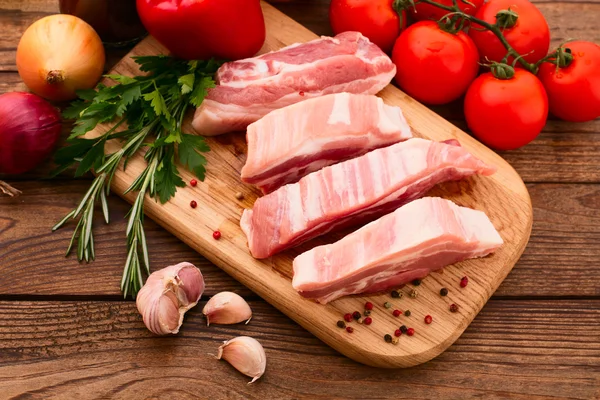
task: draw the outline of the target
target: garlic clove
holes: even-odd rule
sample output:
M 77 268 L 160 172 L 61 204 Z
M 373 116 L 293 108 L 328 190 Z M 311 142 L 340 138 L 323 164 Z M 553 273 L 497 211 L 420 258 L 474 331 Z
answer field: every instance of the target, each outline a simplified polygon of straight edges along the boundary
M 219 347 L 218 352 L 217 359 L 224 359 L 240 372 L 252 378 L 251 384 L 257 380 L 264 374 L 266 366 L 266 356 L 263 347 L 256 339 L 246 336 L 241 336 L 224 342 L 224 344 Z
M 187 262 L 182 262 L 156 271 L 149 276 L 146 282 L 137 295 L 136 304 L 146 326 L 150 331 L 158 335 L 177 334 L 182 323 L 185 313 L 197 304 L 204 290 L 204 281 L 200 270 L 192 264 Z
M 252 312 L 250 307 L 248 304 L 242 297 L 235 293 L 225 291 L 214 295 L 206 304 L 203 310 L 203 313 L 206 317 L 208 327 L 211 322 L 215 324 L 236 324 L 244 321 L 249 322 L 252 316 Z

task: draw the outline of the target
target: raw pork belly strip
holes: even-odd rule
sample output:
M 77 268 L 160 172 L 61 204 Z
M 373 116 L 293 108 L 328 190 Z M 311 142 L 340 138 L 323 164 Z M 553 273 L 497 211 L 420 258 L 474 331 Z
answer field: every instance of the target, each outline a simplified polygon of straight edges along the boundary
M 444 181 L 460 179 L 474 174 L 491 175 L 495 170 L 466 151 L 454 140 L 449 143 L 414 138 L 390 146 L 372 151 L 360 157 L 336 164 L 305 176 L 297 183 L 286 185 L 256 201 L 252 210 L 244 210 L 240 223 L 242 229 L 246 235 L 251 253 L 256 258 L 265 258 L 335 229 L 363 223 L 386 214 L 400 206 L 422 196 L 436 184 Z
M 276 51 L 252 58 L 226 63 L 217 71 L 216 80 L 218 85 L 211 89 L 201 105 L 196 111 L 192 124 L 197 133 L 204 135 L 216 135 L 237 130 L 243 130 L 251 123 L 256 121 L 271 111 L 306 99 L 334 93 L 347 92 L 361 94 L 375 94 L 384 88 L 395 75 L 396 67 L 385 53 L 358 32 L 345 32 L 333 37 L 325 37 L 302 44 L 295 44 Z
M 459 206 L 448 200 L 432 197 L 426 197 L 412 202 L 350 234 L 333 244 L 316 247 L 296 257 L 293 264 L 294 273 L 293 286 L 302 296 L 316 299 L 323 304 L 345 295 L 386 290 L 425 276 L 433 271 L 466 259 L 485 256 L 499 248 L 504 242 L 488 218 L 483 212 Z
M 311 99 L 273 111 L 264 117 L 248 126 L 247 134 L 248 150 L 247 160 L 241 172 L 241 177 L 244 182 L 259 186 L 266 194 L 285 184 L 298 181 L 303 176 L 340 161 L 362 155 L 371 150 L 389 145 L 413 137 L 400 108 L 385 105 L 382 99 L 373 95 L 363 95 L 340 93 Z

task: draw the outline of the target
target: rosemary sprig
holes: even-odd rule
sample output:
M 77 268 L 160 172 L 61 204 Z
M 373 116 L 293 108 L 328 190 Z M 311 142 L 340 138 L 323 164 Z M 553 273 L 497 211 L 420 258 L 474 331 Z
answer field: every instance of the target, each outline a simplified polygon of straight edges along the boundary
M 145 156 L 146 167 L 125 192 L 138 192 L 130 212 L 126 232 L 128 249 L 121 284 L 122 294 L 135 296 L 143 284 L 144 273 L 149 274 L 149 257 L 143 225 L 144 213 L 144 202 L 147 196 L 164 203 L 174 196 L 178 187 L 185 186 L 176 167 L 175 154 L 179 155 L 179 162 L 190 169 L 199 179 L 204 180 L 206 159 L 200 153 L 210 151 L 202 137 L 182 133 L 182 122 L 189 108 L 200 105 L 210 87 L 215 86 L 212 77 L 221 63 L 214 61 L 184 61 L 165 56 L 134 57 L 145 75 L 134 77 L 111 75 L 106 76 L 118 83 L 113 86 L 98 85 L 96 90 L 79 92 L 80 98 L 62 113 L 65 118 L 75 119 L 74 127 L 68 141 L 69 145 L 59 150 L 56 155 L 57 168 L 55 174 L 77 163 L 76 177 L 93 170 L 97 176 L 77 207 L 66 215 L 52 230 L 57 230 L 70 220 L 77 220 L 76 226 L 67 250 L 67 256 L 76 245 L 78 260 L 88 262 L 95 259 L 93 228 L 93 217 L 96 204 L 100 202 L 105 221 L 110 222 L 107 199 L 114 175 L 121 166 L 124 170 L 129 160 L 140 150 L 147 149 Z M 114 123 L 109 130 L 95 138 L 82 138 L 86 133 L 96 128 L 99 123 Z M 122 147 L 114 153 L 105 154 L 105 145 L 110 139 L 122 142 Z

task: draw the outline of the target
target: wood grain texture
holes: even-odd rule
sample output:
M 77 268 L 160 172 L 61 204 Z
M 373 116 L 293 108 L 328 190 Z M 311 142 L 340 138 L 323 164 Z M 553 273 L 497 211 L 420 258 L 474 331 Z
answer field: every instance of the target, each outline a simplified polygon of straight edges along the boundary
M 596 335 L 600 328 L 600 301 L 491 301 L 457 342 L 438 358 L 420 366 L 403 370 L 382 370 L 357 364 L 324 346 L 310 334 L 263 302 L 250 302 L 255 316 L 249 325 L 207 327 L 199 312 L 203 302 L 189 313 L 178 337 L 155 337 L 144 328 L 132 302 L 0 302 L 0 390 L 3 399 L 79 399 L 104 398 L 127 399 L 139 398 L 154 399 L 363 399 L 411 398 L 460 399 L 594 399 L 600 396 L 600 344 Z M 267 370 L 261 380 L 252 385 L 229 365 L 212 357 L 221 341 L 238 335 L 250 335 L 261 341 L 267 356 Z M 417 336 L 426 328 L 422 322 L 416 321 Z
M 376 304 L 383 304 L 390 295 L 342 298 L 324 306 L 302 298 L 291 288 L 292 258 L 309 248 L 310 244 L 264 260 L 255 260 L 248 251 L 245 237 L 238 225 L 241 211 L 251 206 L 258 195 L 258 190 L 240 183 L 239 172 L 244 163 L 245 135 L 231 134 L 206 139 L 211 151 L 207 153 L 208 171 L 206 180 L 195 188 L 187 187 L 179 190 L 174 198 L 164 205 L 148 200 L 145 205 L 146 214 L 236 279 L 340 352 L 363 363 L 384 367 L 407 367 L 427 361 L 439 354 L 458 338 L 513 267 L 524 249 L 529 237 L 532 221 L 531 203 L 526 188 L 517 173 L 501 158 L 454 126 L 390 85 L 379 94 L 387 103 L 400 106 L 415 135 L 437 140 L 458 139 L 467 150 L 499 170 L 491 177 L 478 177 L 442 186 L 435 194 L 451 199 L 461 205 L 476 208 L 486 212 L 505 241 L 501 249 L 486 259 L 469 260 L 430 277 L 419 287 L 419 300 L 411 302 L 410 309 L 420 319 L 430 312 L 433 305 L 441 316 L 439 327 L 416 338 L 406 347 L 392 346 L 378 339 L 397 328 L 397 322 L 389 312 L 383 324 L 373 324 L 366 329 L 358 330 L 350 337 L 342 335 L 335 323 L 343 313 L 357 309 L 368 300 Z M 268 35 L 262 51 L 274 50 L 293 43 L 311 40 L 315 35 L 267 4 L 262 3 Z M 142 171 L 146 164 L 139 154 L 129 162 L 126 171 L 118 170 L 111 186 L 116 193 L 123 193 Z M 462 275 L 469 275 L 471 282 L 467 291 L 452 291 L 447 304 L 439 303 L 439 287 L 453 287 Z M 133 49 L 132 55 L 160 54 L 166 51 L 152 38 L 148 38 Z M 130 57 L 115 65 L 113 73 L 133 75 L 139 72 Z M 452 314 L 448 309 L 450 302 L 460 303 L 460 313 Z M 119 143 L 108 142 L 106 152 L 118 151 Z M 189 181 L 194 176 L 180 168 L 183 181 Z M 219 229 L 223 236 L 218 242 L 213 239 L 211 233 Z M 192 199 L 198 199 L 198 209 L 191 209 L 188 205 Z M 237 201 L 234 194 L 239 191 L 245 194 L 244 201 Z M 90 134 L 99 134 L 110 128 L 103 125 Z M 131 202 L 136 198 L 134 192 L 122 197 Z M 189 119 L 184 129 L 190 132 Z M 311 245 L 324 242 L 316 239 Z M 397 305 L 405 309 L 410 306 Z

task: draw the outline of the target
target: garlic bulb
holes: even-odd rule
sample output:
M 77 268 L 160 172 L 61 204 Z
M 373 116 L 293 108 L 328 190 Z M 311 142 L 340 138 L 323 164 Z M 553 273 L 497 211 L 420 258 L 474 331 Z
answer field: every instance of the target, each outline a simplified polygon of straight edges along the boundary
M 211 322 L 217 324 L 234 324 L 245 321 L 248 323 L 253 315 L 250 307 L 248 304 L 242 297 L 235 293 L 225 291 L 214 295 L 206 304 L 203 310 L 203 314 L 207 317 L 207 327 Z
M 156 271 L 149 276 L 145 284 L 138 293 L 136 302 L 138 310 L 143 317 L 143 321 L 148 329 L 157 335 L 176 334 L 182 324 L 185 312 L 195 306 L 199 300 L 204 290 L 204 281 L 200 270 L 192 264 L 187 262 L 183 262 Z
M 266 366 L 266 356 L 262 346 L 256 339 L 246 336 L 241 336 L 224 342 L 224 344 L 219 347 L 218 352 L 217 359 L 223 359 L 230 363 L 235 368 L 242 373 L 253 378 L 250 383 L 254 382 L 264 374 Z

